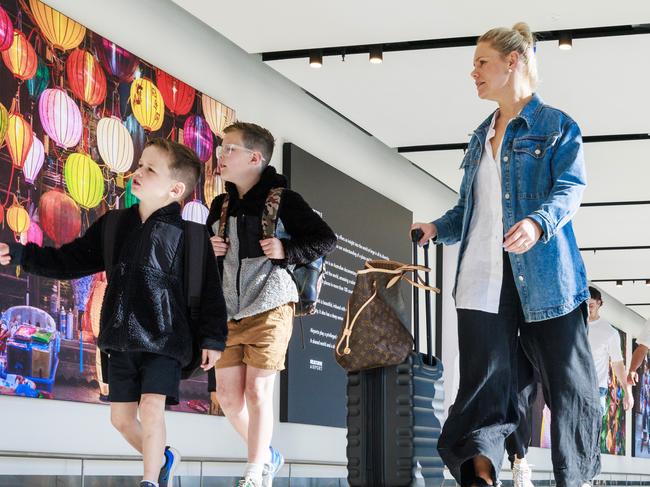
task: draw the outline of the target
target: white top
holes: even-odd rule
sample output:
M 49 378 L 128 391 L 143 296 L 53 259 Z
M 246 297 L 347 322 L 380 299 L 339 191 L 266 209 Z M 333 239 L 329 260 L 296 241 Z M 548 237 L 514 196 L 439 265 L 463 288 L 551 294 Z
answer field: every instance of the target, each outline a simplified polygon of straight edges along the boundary
M 593 357 L 597 375 L 599 387 L 608 388 L 609 359 L 613 362 L 618 362 L 623 361 L 619 334 L 616 330 L 610 323 L 600 317 L 598 320 L 589 322 L 588 331 L 588 337 Z
M 469 309 L 498 314 L 503 274 L 503 230 L 501 190 L 501 170 L 500 161 L 501 146 L 497 152 L 496 162 L 492 154 L 491 138 L 496 134 L 494 128 L 497 112 L 493 117 L 485 141 L 485 145 L 472 188 L 474 201 L 473 212 L 468 231 L 465 250 L 461 261 L 456 291 L 456 307 L 460 309 Z
M 637 339 L 637 344 L 643 345 L 649 348 L 650 348 L 650 319 L 648 319 L 645 324 L 643 329 L 640 335 Z

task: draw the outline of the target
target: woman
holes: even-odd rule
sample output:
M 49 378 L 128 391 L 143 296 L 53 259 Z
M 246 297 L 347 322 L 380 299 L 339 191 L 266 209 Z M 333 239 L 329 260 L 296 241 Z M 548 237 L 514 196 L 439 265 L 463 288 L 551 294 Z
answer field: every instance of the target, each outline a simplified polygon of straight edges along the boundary
M 454 295 L 457 307 L 460 360 L 460 390 L 445 424 L 437 448 L 454 477 L 463 486 L 495 485 L 502 462 L 505 438 L 514 431 L 518 423 L 517 398 L 517 340 L 541 378 L 545 400 L 552 412 L 552 455 L 556 485 L 575 487 L 590 481 L 600 470 L 599 443 L 600 416 L 596 376 L 587 338 L 586 325 L 588 290 L 584 267 L 570 221 L 578 209 L 586 182 L 581 134 L 577 125 L 568 115 L 543 103 L 534 91 L 537 77 L 533 35 L 526 24 L 520 23 L 511 28 L 492 29 L 478 39 L 471 75 L 480 98 L 496 102 L 499 108 L 475 130 L 462 163 L 464 174 L 457 205 L 435 222 L 413 224 L 424 232 L 420 245 L 432 239 L 441 244 L 461 243 Z

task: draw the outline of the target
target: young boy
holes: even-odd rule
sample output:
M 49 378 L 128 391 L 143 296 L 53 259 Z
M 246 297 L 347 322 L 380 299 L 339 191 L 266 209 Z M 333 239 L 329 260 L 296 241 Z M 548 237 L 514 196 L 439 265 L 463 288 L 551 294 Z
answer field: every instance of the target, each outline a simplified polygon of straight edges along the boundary
M 70 279 L 105 271 L 110 275 L 103 303 L 98 346 L 108 357 L 108 380 L 112 423 L 130 444 L 143 455 L 144 464 L 143 487 L 172 486 L 174 470 L 181 459 L 174 449 L 166 446 L 165 403 L 177 404 L 181 369 L 191 363 L 201 347 L 201 367 L 205 370 L 212 368 L 224 348 L 227 335 L 226 310 L 215 260 L 205 231 L 206 247 L 203 263 L 206 273 L 201 294 L 200 319 L 191 321 L 184 291 L 184 224 L 181 218 L 180 203 L 193 192 L 200 175 L 201 163 L 193 152 L 180 144 L 163 139 L 154 139 L 147 144 L 133 178 L 133 194 L 140 199 L 140 204 L 122 211 L 112 240 L 115 244 L 112 263 L 104 263 L 104 246 L 108 215 L 103 216 L 90 226 L 84 235 L 58 249 L 0 243 L 0 263 L 6 265 L 11 262 L 22 266 L 25 271 L 46 277 Z
M 225 351 L 216 365 L 217 396 L 224 413 L 248 445 L 248 463 L 237 487 L 268 487 L 284 462 L 283 456 L 270 445 L 274 420 L 273 395 L 276 372 L 284 369 L 285 355 L 292 332 L 294 305 L 298 300 L 297 288 L 287 269 L 288 265 L 309 263 L 333 250 L 337 238 L 323 220 L 314 212 L 298 193 L 284 189 L 281 195 L 277 218 L 291 238 L 287 239 L 269 238 L 263 240 L 262 216 L 269 191 L 274 188 L 286 188 L 288 181 L 269 165 L 275 141 L 269 131 L 255 124 L 238 122 L 224 129 L 224 138 L 217 154 L 228 197 L 225 239 L 218 237 L 224 195 L 219 195 L 212 203 L 207 224 L 215 235 L 211 239 L 214 252 L 223 268 L 223 286 L 228 314 L 229 333 Z

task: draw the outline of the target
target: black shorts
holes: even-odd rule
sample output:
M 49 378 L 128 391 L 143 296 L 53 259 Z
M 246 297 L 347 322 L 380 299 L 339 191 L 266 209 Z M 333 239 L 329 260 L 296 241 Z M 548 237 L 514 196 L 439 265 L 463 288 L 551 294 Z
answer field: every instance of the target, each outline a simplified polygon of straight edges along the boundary
M 110 351 L 108 367 L 109 402 L 139 402 L 142 394 L 159 394 L 167 396 L 166 403 L 170 405 L 178 404 L 179 394 L 179 386 L 181 378 L 181 367 L 178 361 L 170 357 L 148 352 L 122 352 Z

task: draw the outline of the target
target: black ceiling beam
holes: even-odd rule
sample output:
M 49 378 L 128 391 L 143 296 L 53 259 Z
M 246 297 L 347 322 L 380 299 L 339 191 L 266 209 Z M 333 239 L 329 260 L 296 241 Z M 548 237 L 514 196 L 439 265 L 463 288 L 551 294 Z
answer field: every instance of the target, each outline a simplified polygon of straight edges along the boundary
M 644 282 L 648 280 L 650 280 L 650 278 L 639 278 L 633 279 L 629 278 L 623 279 L 618 278 L 620 279 L 591 279 L 588 281 L 593 282 L 615 282 L 619 281 L 624 282 Z
M 650 200 L 647 201 L 643 200 L 634 200 L 630 201 L 620 201 L 604 202 L 600 202 L 582 203 L 580 207 L 599 207 L 620 206 L 625 206 L 646 205 L 650 205 Z
M 261 53 L 263 62 L 302 58 L 309 58 L 310 54 L 315 51 L 320 53 L 324 56 L 336 56 L 358 54 L 368 54 L 371 48 L 380 46 L 384 53 L 389 52 L 436 49 L 475 46 L 479 36 L 443 38 L 408 41 L 325 47 L 317 47 L 305 49 L 265 52 Z M 544 31 L 536 32 L 535 35 L 538 41 L 557 41 L 562 35 L 569 35 L 573 39 L 579 39 L 646 34 L 650 34 L 650 23 L 639 24 L 585 28 Z
M 633 303 L 625 304 L 625 306 L 650 306 L 650 302 L 646 303 Z
M 631 250 L 650 250 L 650 245 L 644 246 L 622 246 L 600 247 L 582 247 L 578 250 L 586 252 L 589 251 L 595 252 L 600 251 L 608 251 Z
M 630 134 L 613 134 L 605 135 L 583 136 L 583 143 L 589 143 L 611 142 L 620 141 L 627 141 L 650 140 L 650 134 L 644 133 L 634 133 Z M 468 143 L 453 143 L 449 144 L 433 144 L 425 145 L 403 146 L 397 147 L 398 153 L 427 152 L 436 151 L 459 150 L 464 150 L 468 148 Z

